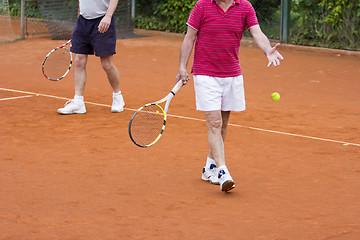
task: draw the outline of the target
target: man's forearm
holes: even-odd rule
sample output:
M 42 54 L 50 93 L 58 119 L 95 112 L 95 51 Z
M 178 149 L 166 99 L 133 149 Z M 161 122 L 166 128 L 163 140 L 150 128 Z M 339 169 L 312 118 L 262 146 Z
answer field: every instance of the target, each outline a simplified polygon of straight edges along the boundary
M 186 70 L 189 59 L 194 46 L 194 43 L 196 39 L 197 34 L 197 30 L 194 29 L 190 27 L 188 27 L 188 29 L 181 47 L 180 53 L 180 57 L 179 70 L 182 70 L 180 69 Z
M 193 47 L 193 41 L 187 39 L 186 38 L 181 47 L 180 54 L 180 58 L 179 69 L 186 69 L 188 63 Z
M 253 29 L 250 30 L 253 36 L 254 40 L 257 45 L 266 55 L 271 51 L 272 47 L 270 42 L 266 35 L 262 32 L 259 26 L 254 26 Z
M 110 16 L 111 17 L 112 17 L 116 9 L 118 4 L 118 0 L 110 0 L 108 9 L 106 13 L 106 15 Z

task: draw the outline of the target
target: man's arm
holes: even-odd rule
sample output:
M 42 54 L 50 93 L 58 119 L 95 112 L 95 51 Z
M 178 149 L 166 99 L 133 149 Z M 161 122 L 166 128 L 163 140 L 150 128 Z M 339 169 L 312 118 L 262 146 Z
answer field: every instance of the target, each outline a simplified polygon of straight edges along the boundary
M 254 40 L 260 49 L 264 52 L 267 57 L 269 61 L 268 66 L 269 67 L 273 64 L 275 67 L 279 65 L 280 65 L 280 60 L 284 59 L 281 54 L 276 50 L 280 47 L 280 43 L 276 44 L 273 48 L 271 45 L 269 40 L 266 35 L 262 32 L 259 25 L 255 25 L 250 28 L 250 31 L 254 39 Z
M 117 7 L 118 1 L 119 0 L 110 0 L 109 5 L 109 6 L 105 15 L 99 24 L 98 29 L 100 33 L 103 33 L 107 31 L 111 23 L 111 19 Z
M 177 75 L 176 78 L 177 81 L 182 80 L 184 85 L 187 83 L 189 79 L 189 75 L 187 73 L 187 66 L 191 53 L 193 49 L 194 43 L 196 39 L 197 33 L 198 31 L 188 26 L 187 32 L 184 38 L 184 40 L 181 47 L 180 52 L 179 70 Z

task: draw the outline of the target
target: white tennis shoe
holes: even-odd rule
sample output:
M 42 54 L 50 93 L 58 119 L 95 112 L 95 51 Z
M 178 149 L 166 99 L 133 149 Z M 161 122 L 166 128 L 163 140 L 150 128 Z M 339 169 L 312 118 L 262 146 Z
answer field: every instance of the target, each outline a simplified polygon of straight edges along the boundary
M 211 168 L 203 167 L 202 174 L 202 180 L 207 181 L 213 184 L 217 184 L 218 185 L 219 183 L 217 171 L 216 165 L 215 164 L 211 164 L 210 167 Z
M 122 112 L 124 109 L 125 101 L 124 103 L 123 97 L 120 92 L 120 94 L 113 95 L 113 101 L 111 109 L 111 112 L 116 113 Z
M 220 169 L 218 172 L 218 177 L 220 185 L 221 192 L 222 191 L 227 192 L 236 187 L 234 181 L 231 176 L 229 172 L 224 170 L 225 169 Z
M 82 114 L 86 113 L 86 110 L 85 105 L 83 101 L 76 101 L 73 99 L 66 102 L 63 108 L 59 108 L 57 111 L 58 113 L 63 115 L 74 114 Z

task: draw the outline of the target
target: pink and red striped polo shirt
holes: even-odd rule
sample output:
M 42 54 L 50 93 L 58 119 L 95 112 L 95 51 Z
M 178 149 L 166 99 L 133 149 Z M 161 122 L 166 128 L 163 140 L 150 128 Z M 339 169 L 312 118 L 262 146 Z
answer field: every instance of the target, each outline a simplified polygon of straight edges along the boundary
M 192 71 L 194 75 L 203 75 L 217 77 L 234 77 L 242 74 L 238 57 L 239 53 L 240 43 L 244 30 L 258 24 L 256 14 L 250 2 L 246 0 L 234 0 L 234 2 L 225 13 L 215 0 L 199 0 L 194 7 L 187 22 L 187 25 L 198 31 L 195 46 L 193 67 Z

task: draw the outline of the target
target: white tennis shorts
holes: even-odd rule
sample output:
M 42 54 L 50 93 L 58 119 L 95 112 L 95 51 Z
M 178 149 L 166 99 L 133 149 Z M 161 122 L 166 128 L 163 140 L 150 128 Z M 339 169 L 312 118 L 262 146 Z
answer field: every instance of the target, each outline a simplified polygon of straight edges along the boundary
M 225 111 L 243 111 L 246 109 L 243 76 L 221 78 L 217 77 L 213 77 L 201 75 L 194 75 L 194 84 L 196 99 L 196 106 L 197 110 L 204 111 L 214 111 L 218 110 Z

